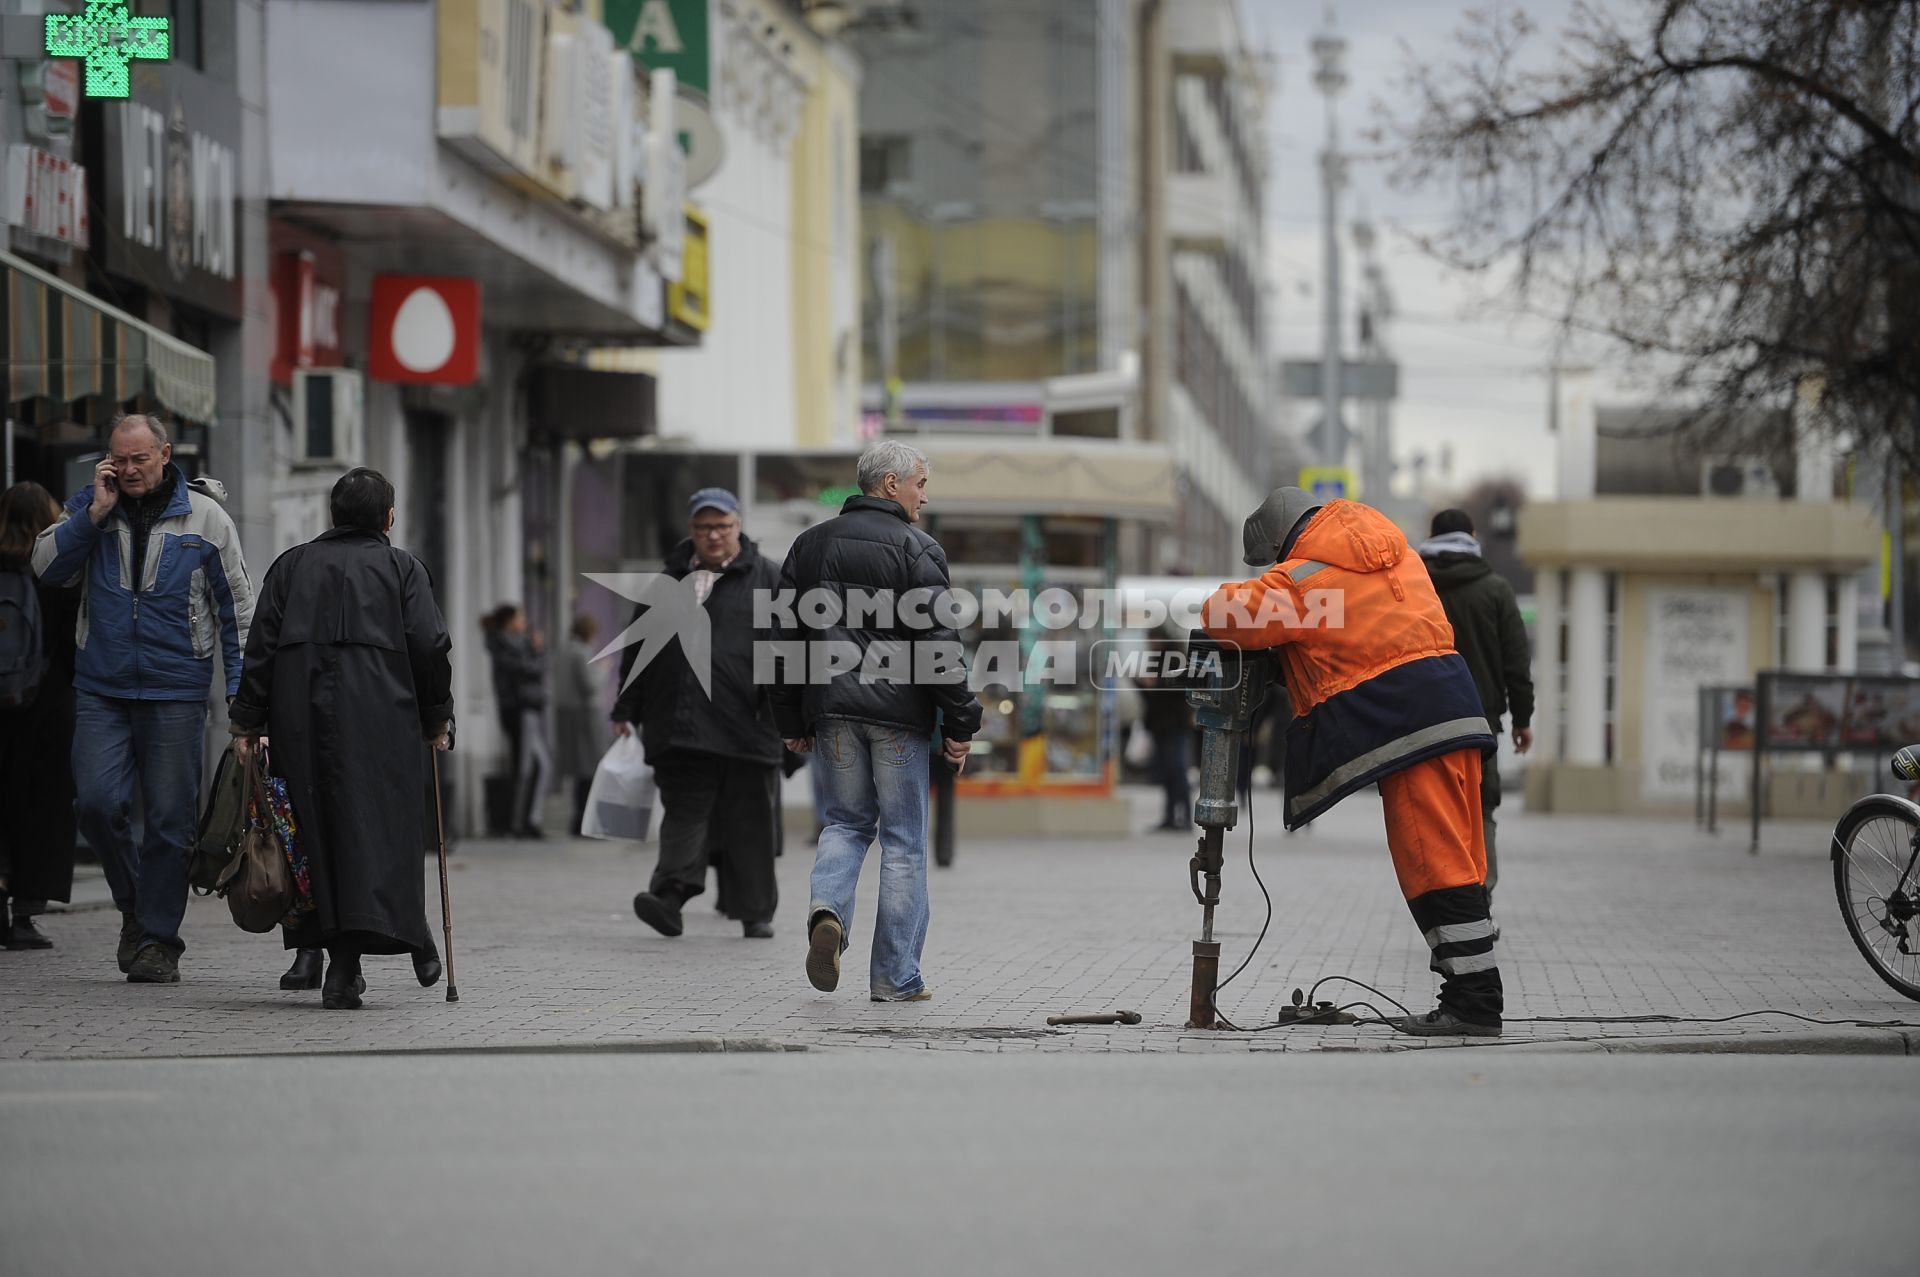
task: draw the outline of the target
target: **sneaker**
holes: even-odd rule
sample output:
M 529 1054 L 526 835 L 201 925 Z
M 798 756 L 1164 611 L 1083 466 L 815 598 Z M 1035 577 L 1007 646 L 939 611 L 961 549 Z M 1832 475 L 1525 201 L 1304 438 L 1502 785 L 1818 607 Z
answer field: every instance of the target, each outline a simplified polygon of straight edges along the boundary
M 809 935 L 809 947 L 805 965 L 807 975 L 813 987 L 826 993 L 837 989 L 843 933 L 839 920 L 830 914 L 822 914 L 812 925 Z
M 923 985 L 919 990 L 903 996 L 885 997 L 878 995 L 870 995 L 870 1001 L 877 1003 L 910 1003 L 930 1001 L 932 997 L 930 988 Z
M 683 931 L 681 909 L 676 901 L 643 891 L 634 897 L 633 906 L 637 917 L 663 935 L 670 937 L 679 937 Z
M 141 947 L 142 931 L 135 915 L 130 913 L 124 913 L 117 951 L 117 964 L 123 974 L 129 973 L 136 956 Z
M 127 981 L 138 983 L 177 983 L 179 979 L 177 956 L 171 948 L 155 942 L 150 942 L 140 947 L 127 972 Z
M 12 918 L 11 930 L 6 942 L 6 948 L 10 950 L 31 950 L 48 949 L 54 947 L 53 940 L 37 927 L 31 915 L 17 915 Z
M 1421 1036 L 1449 1036 L 1498 1037 L 1502 1035 L 1502 1024 L 1483 1024 L 1468 1022 L 1441 1007 L 1422 1015 L 1403 1017 L 1392 1022 L 1393 1027 L 1400 1032 Z

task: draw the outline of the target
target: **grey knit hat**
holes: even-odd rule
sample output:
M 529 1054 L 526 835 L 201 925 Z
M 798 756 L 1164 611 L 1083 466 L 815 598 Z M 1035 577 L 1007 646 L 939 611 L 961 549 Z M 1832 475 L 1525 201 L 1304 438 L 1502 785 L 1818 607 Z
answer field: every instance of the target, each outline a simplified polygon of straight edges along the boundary
M 1265 568 L 1277 562 L 1288 538 L 1300 521 L 1320 508 L 1324 503 L 1305 490 L 1294 485 L 1274 489 L 1259 508 L 1248 517 L 1243 526 L 1244 562 L 1249 566 Z

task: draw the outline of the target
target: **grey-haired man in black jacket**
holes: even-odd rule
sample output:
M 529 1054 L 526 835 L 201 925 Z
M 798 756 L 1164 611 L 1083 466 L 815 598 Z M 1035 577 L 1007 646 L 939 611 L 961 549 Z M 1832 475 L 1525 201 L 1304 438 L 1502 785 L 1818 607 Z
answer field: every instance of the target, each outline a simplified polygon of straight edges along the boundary
M 927 499 L 928 465 L 926 455 L 896 440 L 870 446 L 857 463 L 860 495 L 847 499 L 839 516 L 802 533 L 789 552 L 779 583 L 784 596 L 796 600 L 793 624 L 780 617 L 779 638 L 804 655 L 804 680 L 789 665 L 773 690 L 776 721 L 789 749 L 813 753 L 826 802 L 810 887 L 808 977 L 816 989 L 835 990 L 864 855 L 877 836 L 882 848 L 878 913 L 870 970 L 870 995 L 873 1001 L 924 1001 L 931 997 L 919 965 L 929 917 L 927 893 L 929 760 L 936 729 L 946 761 L 963 767 L 982 712 L 971 691 L 946 596 L 951 587 L 944 551 L 917 523 Z

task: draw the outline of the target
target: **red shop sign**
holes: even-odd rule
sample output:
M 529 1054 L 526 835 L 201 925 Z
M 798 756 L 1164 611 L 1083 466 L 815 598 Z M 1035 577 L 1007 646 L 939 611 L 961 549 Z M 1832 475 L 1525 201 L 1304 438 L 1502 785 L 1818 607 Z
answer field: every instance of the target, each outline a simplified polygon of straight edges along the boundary
M 369 375 L 379 381 L 465 386 L 478 378 L 482 289 L 478 281 L 459 277 L 400 275 L 375 275 L 369 311 Z

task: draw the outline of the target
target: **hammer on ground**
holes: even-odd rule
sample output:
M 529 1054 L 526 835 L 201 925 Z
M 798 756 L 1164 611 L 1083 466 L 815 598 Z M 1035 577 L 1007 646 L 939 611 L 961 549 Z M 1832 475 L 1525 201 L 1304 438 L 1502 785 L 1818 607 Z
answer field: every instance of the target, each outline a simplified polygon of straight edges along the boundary
M 1046 1022 L 1050 1026 L 1075 1025 L 1110 1025 L 1115 1024 L 1136 1025 L 1141 1023 L 1142 1017 L 1137 1011 L 1124 1011 L 1096 1014 L 1049 1016 Z

